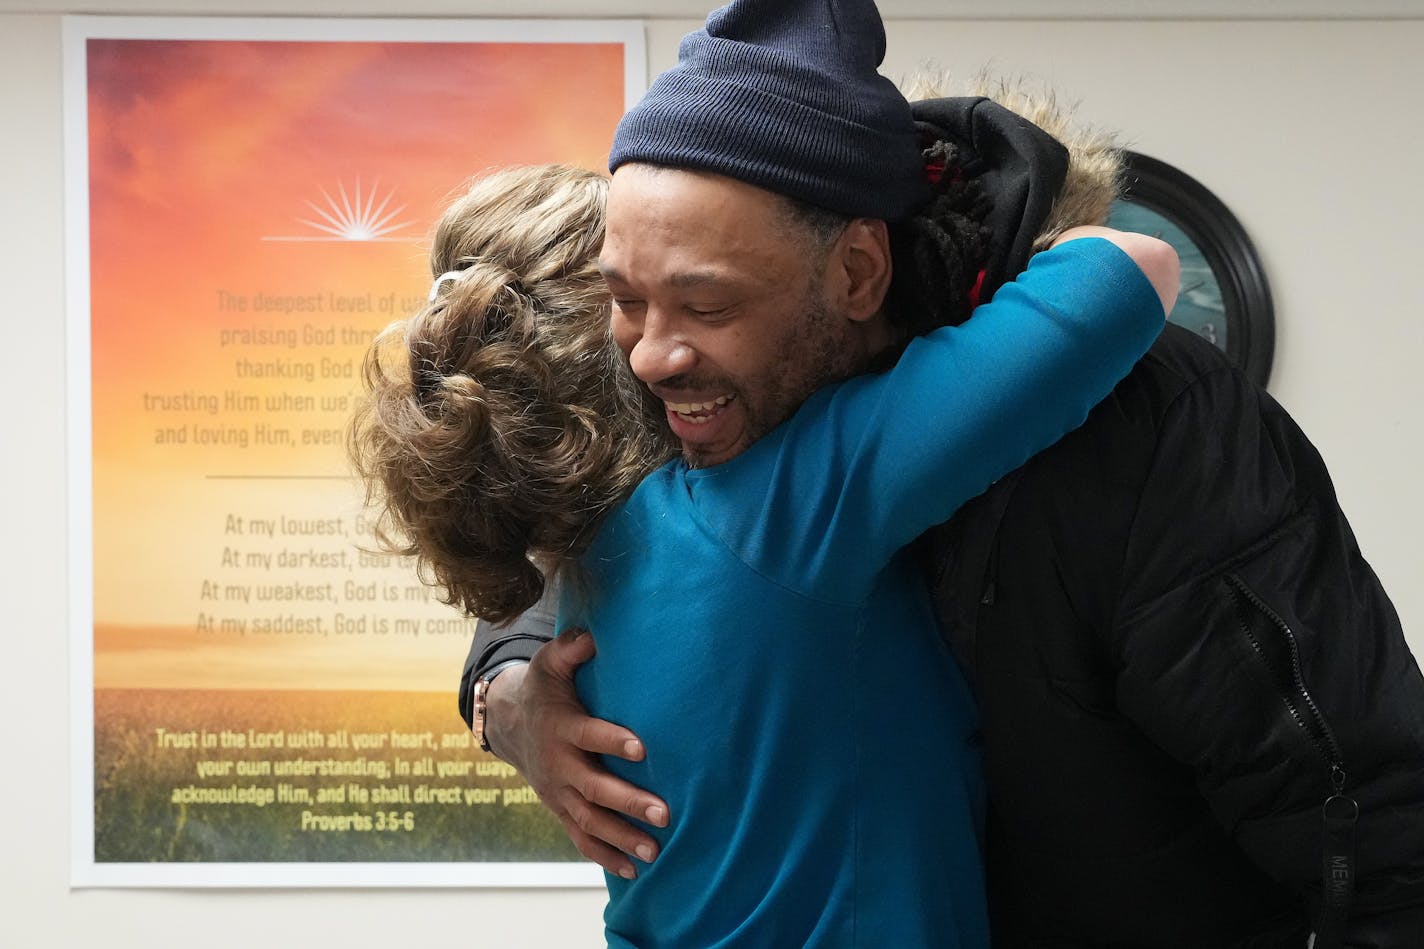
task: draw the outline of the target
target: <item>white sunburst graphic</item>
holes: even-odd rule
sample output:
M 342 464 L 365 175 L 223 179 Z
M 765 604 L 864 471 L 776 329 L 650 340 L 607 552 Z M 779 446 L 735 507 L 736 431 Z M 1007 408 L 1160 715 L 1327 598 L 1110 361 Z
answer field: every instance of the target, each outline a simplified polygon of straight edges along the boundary
M 364 192 L 359 177 L 350 192 L 344 183 L 338 182 L 336 196 L 322 187 L 321 192 L 324 203 L 306 201 L 307 206 L 315 213 L 317 219 L 297 218 L 298 222 L 316 230 L 316 234 L 262 237 L 267 241 L 300 242 L 397 242 L 414 239 L 409 236 L 391 236 L 412 224 L 412 220 L 392 223 L 406 208 L 404 204 L 391 208 L 396 193 L 392 189 L 382 194 L 378 182 Z

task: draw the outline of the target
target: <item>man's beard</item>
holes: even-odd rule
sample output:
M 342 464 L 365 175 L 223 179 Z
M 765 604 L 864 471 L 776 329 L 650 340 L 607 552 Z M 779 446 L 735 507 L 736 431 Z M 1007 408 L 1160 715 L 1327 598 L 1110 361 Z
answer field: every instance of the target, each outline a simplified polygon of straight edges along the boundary
M 864 370 L 863 360 L 848 331 L 850 320 L 835 310 L 809 287 L 802 318 L 771 344 L 780 357 L 755 384 L 760 391 L 757 398 L 748 398 L 749 389 L 719 380 L 715 385 L 703 380 L 698 384 L 703 388 L 718 388 L 735 393 L 746 416 L 745 441 L 738 454 L 793 415 L 807 398 L 824 386 L 841 381 Z M 683 446 L 684 461 L 692 468 L 705 466 L 707 458 L 693 446 Z

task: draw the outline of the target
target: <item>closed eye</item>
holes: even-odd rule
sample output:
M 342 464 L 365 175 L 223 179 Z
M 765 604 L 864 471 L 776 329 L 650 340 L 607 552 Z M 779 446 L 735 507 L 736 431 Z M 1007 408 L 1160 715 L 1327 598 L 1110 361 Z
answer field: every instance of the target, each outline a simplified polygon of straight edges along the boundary
M 707 322 L 714 322 L 726 318 L 732 314 L 734 308 L 730 306 L 695 306 L 689 305 L 684 308 L 688 313 L 700 320 Z

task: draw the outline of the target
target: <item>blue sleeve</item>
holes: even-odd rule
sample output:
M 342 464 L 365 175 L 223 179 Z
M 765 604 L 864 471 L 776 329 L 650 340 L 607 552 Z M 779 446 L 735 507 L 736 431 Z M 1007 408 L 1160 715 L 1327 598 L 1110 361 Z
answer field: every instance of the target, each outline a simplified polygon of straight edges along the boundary
M 794 591 L 835 601 L 857 602 L 896 552 L 929 527 L 945 521 L 966 501 L 1080 424 L 1143 355 L 1161 330 L 1165 318 L 1157 293 L 1130 257 L 1109 241 L 1091 238 L 1071 241 L 1035 256 L 1020 279 L 1004 286 L 962 326 L 942 328 L 911 343 L 891 371 L 820 390 L 791 419 L 731 462 L 693 475 L 719 480 L 718 490 L 695 493 L 708 522 L 740 558 Z

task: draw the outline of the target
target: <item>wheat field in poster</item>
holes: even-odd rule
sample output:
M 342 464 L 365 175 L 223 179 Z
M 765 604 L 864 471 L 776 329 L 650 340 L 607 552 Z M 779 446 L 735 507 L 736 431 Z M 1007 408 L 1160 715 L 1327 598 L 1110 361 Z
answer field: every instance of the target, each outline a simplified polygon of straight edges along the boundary
M 75 883 L 109 885 L 588 883 L 598 881 L 513 770 L 473 747 L 456 710 L 455 691 L 473 625 L 419 582 L 411 563 L 377 553 L 342 443 L 365 348 L 377 330 L 421 304 L 431 281 L 425 258 L 429 230 L 446 201 L 474 173 L 509 164 L 561 161 L 602 169 L 616 121 L 644 79 L 641 26 L 624 22 L 133 20 L 81 17 L 66 23 L 73 623 L 75 675 Z

